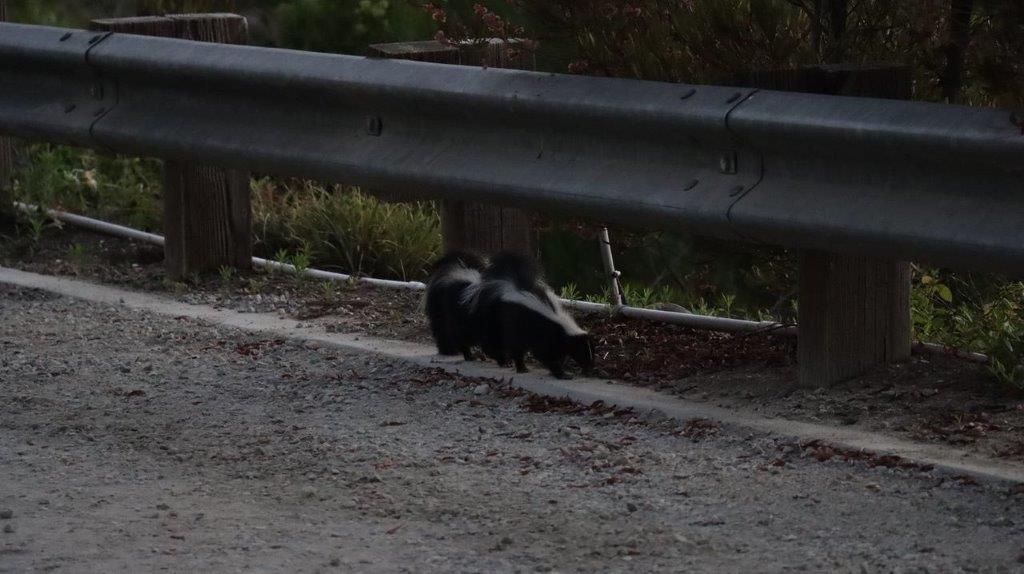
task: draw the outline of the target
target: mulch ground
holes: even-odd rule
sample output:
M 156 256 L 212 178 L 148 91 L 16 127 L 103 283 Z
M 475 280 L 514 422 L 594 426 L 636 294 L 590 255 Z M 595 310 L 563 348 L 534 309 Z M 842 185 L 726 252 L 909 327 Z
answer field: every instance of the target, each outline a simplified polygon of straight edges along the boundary
M 593 335 L 601 373 L 606 377 L 638 383 L 657 383 L 682 379 L 701 372 L 705 373 L 745 366 L 758 366 L 773 367 L 791 365 L 795 359 L 795 341 L 793 337 L 777 336 L 765 333 L 729 334 L 696 330 L 678 326 L 620 317 L 591 316 L 582 317 L 580 323 Z

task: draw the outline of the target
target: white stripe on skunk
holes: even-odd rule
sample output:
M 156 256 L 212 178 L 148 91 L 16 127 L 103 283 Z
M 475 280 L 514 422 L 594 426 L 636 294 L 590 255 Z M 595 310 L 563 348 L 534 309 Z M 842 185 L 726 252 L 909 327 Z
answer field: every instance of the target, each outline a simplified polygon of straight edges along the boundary
M 546 285 L 541 284 L 537 285 L 543 294 L 543 300 L 536 293 L 519 289 L 511 283 L 506 281 L 501 281 L 499 296 L 502 302 L 521 305 L 549 319 L 564 328 L 567 335 L 574 335 L 587 334 L 584 330 L 580 328 L 573 317 L 565 310 L 556 296 Z
M 504 366 L 513 361 L 518 372 L 526 372 L 525 356 L 528 351 L 554 375 L 561 378 L 570 378 L 564 370 L 566 358 L 571 357 L 586 372 L 593 367 L 593 352 L 589 336 L 562 307 L 551 290 L 537 281 L 529 291 L 518 286 L 512 279 L 485 279 L 467 301 L 470 305 L 470 316 L 475 336 L 487 356 Z

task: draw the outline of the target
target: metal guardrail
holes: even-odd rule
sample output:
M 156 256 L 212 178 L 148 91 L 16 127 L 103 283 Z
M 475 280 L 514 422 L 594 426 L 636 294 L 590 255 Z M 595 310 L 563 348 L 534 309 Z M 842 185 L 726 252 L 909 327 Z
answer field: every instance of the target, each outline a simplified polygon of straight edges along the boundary
M 1024 263 L 1024 140 L 1009 111 L 920 103 L 573 76 L 333 55 L 0 23 L 0 133 L 146 155 L 383 188 L 417 189 L 444 199 L 468 199 L 589 216 L 614 223 L 897 260 L 922 260 L 955 267 L 1023 273 Z

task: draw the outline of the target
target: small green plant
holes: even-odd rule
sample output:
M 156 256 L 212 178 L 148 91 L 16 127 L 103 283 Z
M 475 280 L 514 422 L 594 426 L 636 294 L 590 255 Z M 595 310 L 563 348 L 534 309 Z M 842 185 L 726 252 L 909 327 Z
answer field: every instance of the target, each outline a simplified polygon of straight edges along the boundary
M 300 280 L 304 279 L 305 273 L 309 268 L 311 263 L 311 259 L 307 250 L 301 249 L 292 256 L 290 260 L 293 266 L 296 277 Z
M 164 289 L 176 295 L 181 295 L 189 291 L 189 287 L 186 283 L 165 278 L 162 282 L 162 285 Z
M 87 246 L 79 243 L 76 243 L 69 247 L 65 255 L 66 260 L 76 267 L 82 267 L 91 261 L 92 255 Z
M 61 228 L 61 223 L 57 220 L 50 218 L 48 214 L 42 209 L 37 208 L 26 212 L 24 217 L 24 221 L 29 233 L 29 239 L 34 245 L 39 243 L 45 230 L 49 227 Z
M 637 285 L 633 283 L 628 282 L 621 284 L 621 292 L 626 304 L 632 307 L 652 308 L 667 303 L 675 303 L 679 304 L 686 299 L 681 293 L 667 286 L 653 287 Z M 605 288 L 606 300 L 610 300 L 609 290 Z
M 320 283 L 320 289 L 321 295 L 323 299 L 329 302 L 333 302 L 335 300 L 337 289 L 335 282 L 327 280 Z
M 235 276 L 237 269 L 231 266 L 223 265 L 219 267 L 218 272 L 222 285 L 226 286 L 230 284 Z
M 692 313 L 700 315 L 714 316 L 718 316 L 718 310 L 708 303 L 705 298 L 697 298 L 688 306 Z
M 281 248 L 276 251 L 272 257 L 273 261 L 281 265 L 291 265 L 291 257 L 288 250 L 284 248 Z M 279 268 L 275 266 L 268 266 L 267 268 L 270 274 L 274 274 Z
M 575 300 L 579 300 L 581 297 L 579 289 L 575 283 L 566 283 L 561 289 L 559 294 L 561 298 L 566 299 Z
M 251 294 L 256 294 L 264 292 L 266 289 L 268 282 L 266 277 L 257 275 L 250 278 L 246 287 L 246 291 Z
M 606 289 L 599 293 L 595 294 L 591 293 L 581 296 L 574 297 L 574 299 L 580 299 L 587 302 L 605 304 L 610 304 L 611 299 L 609 291 Z
M 734 312 L 734 305 L 737 297 L 733 294 L 721 293 L 716 308 L 720 311 L 723 316 L 732 316 Z

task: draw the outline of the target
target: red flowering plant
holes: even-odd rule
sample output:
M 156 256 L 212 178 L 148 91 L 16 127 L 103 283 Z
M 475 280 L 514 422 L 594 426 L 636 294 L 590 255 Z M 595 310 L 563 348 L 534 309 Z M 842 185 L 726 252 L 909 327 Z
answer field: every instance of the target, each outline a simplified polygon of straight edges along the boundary
M 529 23 L 534 36 L 543 40 L 547 51 L 553 46 L 560 52 L 563 66 L 571 73 L 680 82 L 714 82 L 729 73 L 757 68 L 775 68 L 788 67 L 814 60 L 809 41 L 810 21 L 800 9 L 780 0 L 509 0 L 514 2 Z
M 439 38 L 447 41 L 484 43 L 484 38 L 530 38 L 545 45 L 542 56 L 546 68 L 574 73 L 693 83 L 726 83 L 737 72 L 791 68 L 823 62 L 896 62 L 909 65 L 914 72 L 915 98 L 935 101 L 942 100 L 942 81 L 950 37 L 950 0 L 860 0 L 835 3 L 845 7 L 840 16 L 816 0 L 482 0 L 470 10 L 455 0 L 437 0 L 427 5 L 439 27 Z M 1024 3 L 1019 0 L 977 0 L 970 22 L 963 83 L 963 100 L 973 105 L 1000 105 L 1020 108 L 1024 99 L 1022 64 L 1024 60 Z M 526 30 L 508 19 L 526 24 Z
M 428 12 L 438 28 L 435 39 L 446 44 L 464 48 L 468 47 L 483 50 L 490 46 L 500 46 L 500 51 L 497 55 L 501 61 L 521 61 L 531 58 L 537 44 L 531 38 L 526 38 L 524 28 L 486 6 L 479 3 L 473 4 L 471 11 L 452 9 L 451 2 L 438 0 L 420 5 L 424 10 Z M 487 63 L 493 63 L 493 57 L 489 58 L 485 55 L 481 57 Z M 514 0 L 509 0 L 508 4 L 514 4 Z

